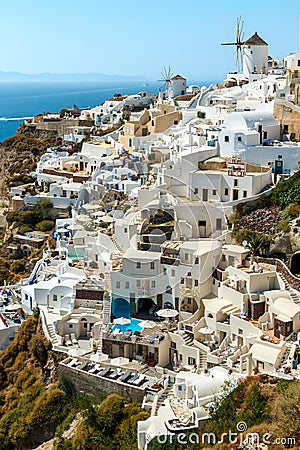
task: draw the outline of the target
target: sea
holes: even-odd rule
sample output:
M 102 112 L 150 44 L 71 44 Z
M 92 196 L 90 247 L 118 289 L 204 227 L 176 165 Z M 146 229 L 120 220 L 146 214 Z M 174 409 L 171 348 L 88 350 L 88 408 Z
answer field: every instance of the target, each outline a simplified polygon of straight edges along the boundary
M 43 112 L 58 112 L 63 108 L 71 108 L 74 104 L 81 108 L 90 108 L 99 105 L 104 101 L 112 97 L 117 93 L 122 94 L 134 94 L 141 91 L 146 91 L 152 93 L 157 93 L 159 89 L 159 83 L 138 81 L 122 82 L 63 81 L 40 82 L 34 81 L 18 81 L 12 82 L 0 81 L 0 143 L 7 138 L 15 135 L 18 128 L 23 121 Z
M 58 112 L 64 108 L 71 108 L 74 104 L 81 108 L 91 108 L 98 105 L 117 94 L 134 94 L 142 91 L 146 91 L 152 93 L 158 93 L 162 83 L 155 81 L 150 82 L 138 81 L 121 81 L 119 82 L 89 81 L 17 81 L 11 82 L 5 81 L 0 81 L 0 142 L 2 142 L 7 138 L 15 135 L 17 130 L 23 121 L 43 112 Z M 200 86 L 204 84 L 207 86 L 211 83 L 203 82 L 189 81 L 189 84 L 196 84 Z

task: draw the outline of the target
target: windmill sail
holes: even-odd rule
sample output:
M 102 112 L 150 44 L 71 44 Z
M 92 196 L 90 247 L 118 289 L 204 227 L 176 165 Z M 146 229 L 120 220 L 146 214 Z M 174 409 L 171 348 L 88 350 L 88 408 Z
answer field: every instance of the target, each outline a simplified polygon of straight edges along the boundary
M 229 45 L 237 47 L 234 53 L 236 58 L 236 65 L 238 69 L 239 72 L 242 67 L 242 47 L 244 44 L 244 34 L 243 30 L 244 24 L 244 20 L 242 20 L 242 16 L 241 16 L 237 18 L 237 21 L 235 31 L 235 38 L 236 38 L 235 42 L 223 43 L 220 45 Z

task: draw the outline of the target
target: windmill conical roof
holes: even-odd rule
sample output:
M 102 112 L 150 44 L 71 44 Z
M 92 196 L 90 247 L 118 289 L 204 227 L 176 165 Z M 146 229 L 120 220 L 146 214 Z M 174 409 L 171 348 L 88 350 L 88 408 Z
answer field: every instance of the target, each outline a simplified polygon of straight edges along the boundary
M 257 33 L 256 31 L 249 39 L 244 42 L 244 45 L 255 45 L 259 46 L 264 45 L 268 45 Z
M 185 78 L 178 74 L 174 76 L 170 79 L 173 80 L 180 80 L 178 79 L 187 80 Z

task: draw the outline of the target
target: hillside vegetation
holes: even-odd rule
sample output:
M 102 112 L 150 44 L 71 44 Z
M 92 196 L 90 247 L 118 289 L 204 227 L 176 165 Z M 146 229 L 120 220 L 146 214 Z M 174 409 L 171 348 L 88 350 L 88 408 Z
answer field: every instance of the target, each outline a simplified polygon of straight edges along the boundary
M 75 391 L 71 382 L 67 378 L 58 379 L 58 373 L 57 369 L 59 360 L 66 356 L 52 351 L 50 342 L 43 335 L 39 314 L 36 310 L 34 315 L 28 318 L 21 326 L 13 342 L 0 355 L 0 449 L 5 450 L 30 449 L 54 437 L 54 449 L 91 450 L 92 445 L 102 444 L 106 449 L 117 450 L 129 449 L 137 450 L 137 441 L 136 437 L 137 421 L 148 417 L 148 413 L 141 410 L 140 406 L 123 397 L 116 395 L 111 395 L 105 399 L 93 398 L 88 397 Z M 62 437 L 64 432 L 79 412 L 82 418 L 81 422 L 69 440 Z

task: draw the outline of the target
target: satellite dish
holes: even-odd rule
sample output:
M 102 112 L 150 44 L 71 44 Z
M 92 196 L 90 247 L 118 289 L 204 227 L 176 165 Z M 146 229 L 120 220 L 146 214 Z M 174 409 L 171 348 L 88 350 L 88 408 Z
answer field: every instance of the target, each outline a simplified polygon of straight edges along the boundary
M 244 240 L 242 243 L 242 244 L 245 248 L 248 244 L 247 240 Z

